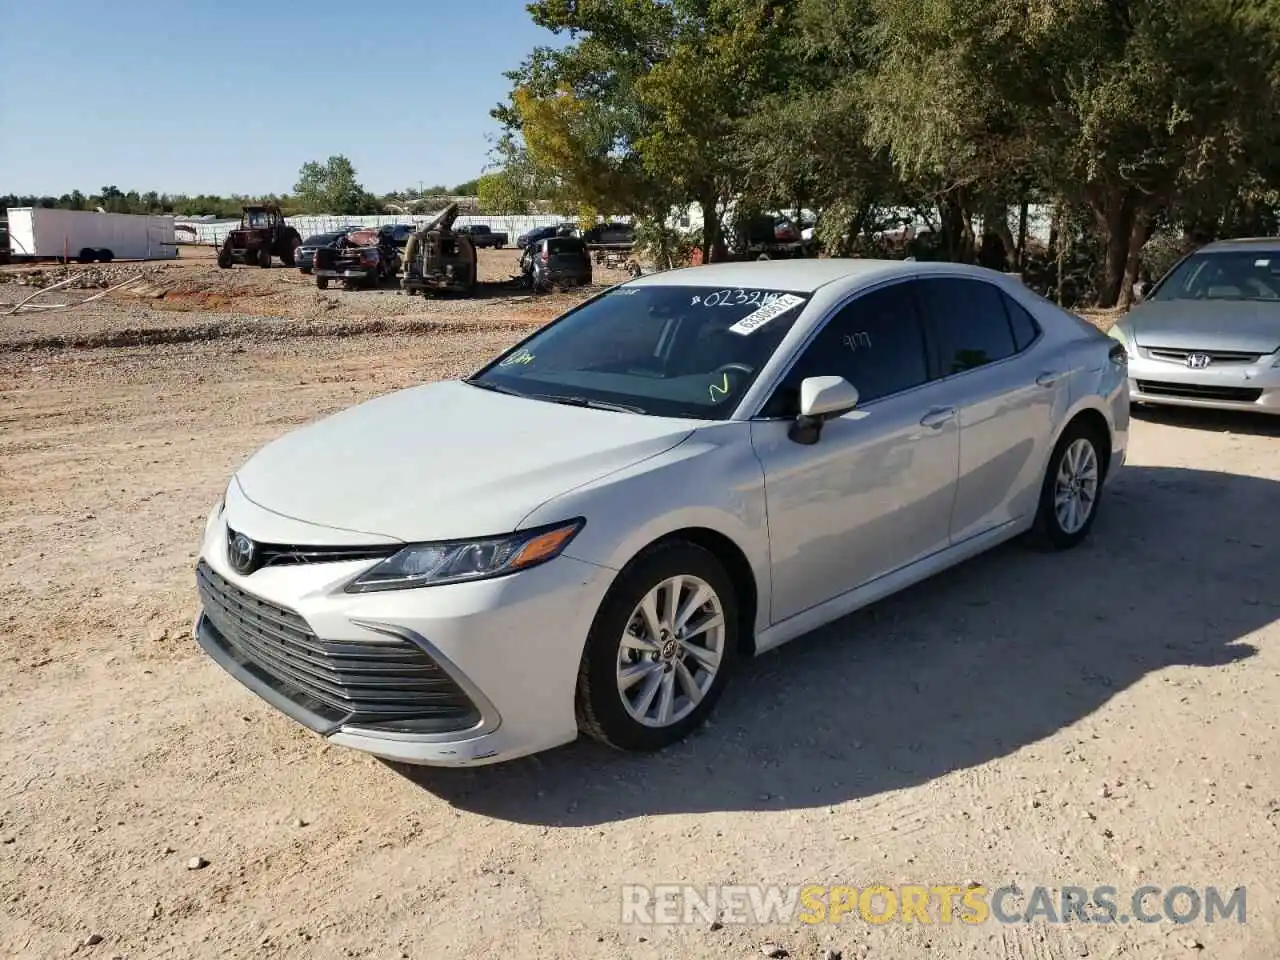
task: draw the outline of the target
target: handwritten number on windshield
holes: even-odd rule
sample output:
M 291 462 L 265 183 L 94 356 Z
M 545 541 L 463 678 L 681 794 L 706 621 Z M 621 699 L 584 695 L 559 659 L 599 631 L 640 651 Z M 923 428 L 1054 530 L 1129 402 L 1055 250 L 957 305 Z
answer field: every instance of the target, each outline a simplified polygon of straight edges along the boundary
M 771 293 L 761 290 L 746 290 L 742 288 L 715 290 L 703 298 L 695 296 L 692 302 L 695 306 L 699 302 L 706 307 L 764 306 L 776 298 L 777 294 Z

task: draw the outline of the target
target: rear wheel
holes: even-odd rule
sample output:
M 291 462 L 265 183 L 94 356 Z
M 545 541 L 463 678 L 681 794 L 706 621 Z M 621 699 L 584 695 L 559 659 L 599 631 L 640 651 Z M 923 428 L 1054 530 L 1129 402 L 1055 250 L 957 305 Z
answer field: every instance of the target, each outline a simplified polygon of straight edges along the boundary
M 79 251 L 76 259 L 79 263 L 84 264 L 92 263 L 96 258 L 96 251 L 91 248 L 84 248 Z
M 293 238 L 287 242 L 285 247 L 281 253 L 280 257 L 283 265 L 287 267 L 293 267 L 296 263 L 296 253 L 297 249 L 300 245 L 300 240 Z
M 103 248 L 97 251 L 97 262 L 108 263 L 112 262 L 114 256 L 112 250 Z
M 271 267 L 271 254 L 270 249 L 266 247 L 262 247 L 257 252 L 256 261 L 259 267 L 266 269 Z
M 1087 537 L 1096 518 L 1105 472 L 1102 443 L 1095 430 L 1086 423 L 1076 421 L 1068 425 L 1053 452 L 1044 478 L 1036 517 L 1030 535 L 1031 542 L 1043 549 L 1058 550 L 1073 548 Z
M 658 547 L 634 560 L 615 581 L 593 622 L 580 665 L 576 699 L 577 720 L 581 731 L 620 750 L 653 751 L 682 739 L 703 722 L 722 693 L 736 659 L 739 631 L 736 590 L 724 567 L 711 552 L 690 542 L 676 541 Z
M 329 278 L 321 276 L 315 279 L 317 288 L 321 290 L 326 290 L 329 285 Z

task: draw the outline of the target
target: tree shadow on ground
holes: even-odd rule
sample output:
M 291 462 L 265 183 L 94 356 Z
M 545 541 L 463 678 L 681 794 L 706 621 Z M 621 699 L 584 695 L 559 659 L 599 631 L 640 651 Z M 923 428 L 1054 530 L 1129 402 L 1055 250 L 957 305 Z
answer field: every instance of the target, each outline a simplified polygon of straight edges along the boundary
M 1280 485 L 1269 480 L 1180 468 L 1128 467 L 1113 481 L 1090 541 L 1073 551 L 1042 555 L 1010 543 L 744 665 L 714 711 L 711 724 L 665 752 L 644 756 L 623 755 L 581 738 L 568 747 L 501 765 L 457 770 L 394 765 L 396 771 L 460 808 L 509 821 L 553 825 L 590 825 L 652 814 L 817 807 L 911 787 L 1012 753 L 1077 722 L 1144 677 L 1169 666 L 1218 667 L 1249 658 L 1257 650 L 1240 639 L 1280 618 L 1280 598 L 1273 587 L 1280 547 L 1258 519 L 1275 515 Z

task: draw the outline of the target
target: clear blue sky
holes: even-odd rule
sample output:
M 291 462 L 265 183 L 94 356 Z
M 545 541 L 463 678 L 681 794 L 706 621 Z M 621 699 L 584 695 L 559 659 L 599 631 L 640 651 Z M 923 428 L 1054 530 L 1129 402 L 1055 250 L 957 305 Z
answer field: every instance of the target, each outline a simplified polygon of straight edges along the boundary
M 175 193 L 282 193 L 291 190 L 302 163 L 342 153 L 352 160 L 364 185 L 376 193 L 436 182 L 451 186 L 478 175 L 487 159 L 487 136 L 497 130 L 487 111 L 510 92 L 503 72 L 515 67 L 535 45 L 563 42 L 532 24 L 522 0 L 156 0 L 14 2 L 0 12 L 0 193 L 61 195 L 75 188 L 89 194 L 104 186 Z

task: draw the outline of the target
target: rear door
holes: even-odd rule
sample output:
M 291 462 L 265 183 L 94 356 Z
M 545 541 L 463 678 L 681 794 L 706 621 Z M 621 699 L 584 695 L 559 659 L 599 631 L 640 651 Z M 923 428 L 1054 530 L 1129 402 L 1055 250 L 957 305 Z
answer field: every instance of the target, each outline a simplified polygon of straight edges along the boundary
M 1040 331 L 1033 318 L 994 283 L 971 277 L 934 277 L 921 279 L 916 287 L 930 340 L 941 403 L 956 410 L 960 431 L 959 472 L 949 534 L 953 545 L 1017 519 L 1035 509 L 1057 407 L 1066 407 L 1069 378 L 1059 372 L 1036 368 L 1034 354 Z

